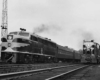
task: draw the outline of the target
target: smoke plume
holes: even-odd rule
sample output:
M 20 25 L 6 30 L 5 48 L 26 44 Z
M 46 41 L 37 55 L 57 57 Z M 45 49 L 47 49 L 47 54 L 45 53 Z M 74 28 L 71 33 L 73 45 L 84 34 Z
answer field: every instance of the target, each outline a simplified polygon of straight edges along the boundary
M 35 27 L 33 32 L 36 33 L 48 32 L 49 31 L 49 27 L 44 25 L 43 23 L 41 26 Z
M 43 24 L 34 28 L 33 33 L 41 33 L 54 34 L 55 32 L 55 34 L 61 30 L 60 27 L 53 25 L 49 25 Z

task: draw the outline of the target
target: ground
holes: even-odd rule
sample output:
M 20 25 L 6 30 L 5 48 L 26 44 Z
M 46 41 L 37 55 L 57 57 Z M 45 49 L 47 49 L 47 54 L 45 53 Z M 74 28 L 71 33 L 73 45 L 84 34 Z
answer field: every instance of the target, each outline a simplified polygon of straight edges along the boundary
M 89 71 L 85 74 L 82 80 L 100 80 L 100 65 L 96 65 L 96 66 L 91 67 Z

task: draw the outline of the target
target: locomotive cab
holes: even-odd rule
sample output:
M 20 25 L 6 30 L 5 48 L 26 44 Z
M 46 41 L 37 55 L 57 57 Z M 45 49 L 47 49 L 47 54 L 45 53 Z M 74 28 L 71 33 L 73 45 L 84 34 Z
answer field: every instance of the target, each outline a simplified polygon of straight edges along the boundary
M 29 36 L 25 36 L 27 34 L 30 34 L 26 32 L 18 31 L 17 32 L 10 32 L 8 35 L 2 38 L 1 41 L 2 41 L 2 44 L 1 45 L 2 47 L 1 47 L 1 58 L 3 62 L 7 62 L 8 63 L 9 62 L 9 63 L 16 63 L 17 61 L 16 60 L 17 59 L 17 53 L 19 53 L 19 51 L 13 49 L 18 48 L 20 46 L 20 44 L 19 45 L 17 41 L 14 41 L 17 40 L 17 38 L 27 38 L 28 39 Z M 26 33 L 26 34 L 23 33 Z M 23 35 L 24 34 L 24 35 Z

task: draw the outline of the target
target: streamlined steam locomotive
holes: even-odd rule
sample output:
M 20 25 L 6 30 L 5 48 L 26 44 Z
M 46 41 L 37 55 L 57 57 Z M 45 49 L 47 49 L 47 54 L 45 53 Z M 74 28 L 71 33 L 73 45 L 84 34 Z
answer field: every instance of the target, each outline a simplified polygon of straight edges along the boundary
M 81 60 L 81 63 L 99 63 L 100 61 L 100 45 L 92 40 L 90 41 L 85 41 L 84 39 L 83 44 L 83 52 Z
M 2 42 L 1 59 L 2 61 L 8 63 L 41 63 L 54 62 L 58 62 L 73 61 L 80 61 L 81 56 L 78 51 L 73 50 L 67 47 L 64 47 L 57 44 L 49 39 L 39 36 L 35 34 L 32 34 L 28 32 L 24 31 L 17 31 L 15 32 L 11 32 L 6 36 L 2 38 Z

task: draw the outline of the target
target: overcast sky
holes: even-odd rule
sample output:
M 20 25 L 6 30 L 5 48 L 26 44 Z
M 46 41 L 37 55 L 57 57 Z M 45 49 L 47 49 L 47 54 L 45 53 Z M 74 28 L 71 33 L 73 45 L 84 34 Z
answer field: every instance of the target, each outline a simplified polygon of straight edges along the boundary
M 88 40 L 94 39 L 96 42 L 100 43 L 100 35 L 99 37 L 100 31 L 100 0 L 8 0 L 8 30 L 9 32 L 14 31 L 19 31 L 20 26 L 21 27 L 27 29 L 28 32 L 34 32 L 42 36 L 50 38 L 51 40 L 59 44 L 64 46 L 68 46 L 77 50 L 82 48 L 82 43 L 83 39 Z M 1 25 L 2 11 L 2 1 L 4 0 L 0 0 L 0 23 Z

